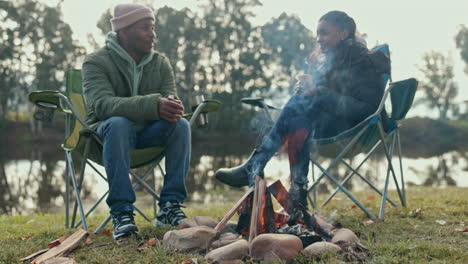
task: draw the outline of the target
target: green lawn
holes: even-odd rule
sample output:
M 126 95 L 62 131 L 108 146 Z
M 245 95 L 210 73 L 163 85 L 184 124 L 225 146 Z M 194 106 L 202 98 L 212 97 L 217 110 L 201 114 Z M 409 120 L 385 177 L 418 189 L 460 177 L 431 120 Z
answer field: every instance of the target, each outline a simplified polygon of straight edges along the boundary
M 385 220 L 366 226 L 362 222 L 367 219 L 359 209 L 354 207 L 346 197 L 340 196 L 321 211 L 325 214 L 337 210 L 337 217 L 340 222 L 360 235 L 361 242 L 371 250 L 368 263 L 468 263 L 468 234 L 457 230 L 468 228 L 468 188 L 432 188 L 412 187 L 407 190 L 408 208 L 387 208 Z M 74 232 L 63 227 L 64 215 L 7 216 L 0 216 L 0 263 L 19 263 L 19 259 L 46 247 L 49 242 L 59 237 Z M 80 263 L 206 263 L 202 255 L 171 252 L 160 245 L 140 253 L 136 249 L 139 241 L 131 239 L 125 243 L 116 243 L 104 233 L 90 236 L 92 243 L 73 252 L 70 256 Z M 191 205 L 185 210 L 189 216 L 208 215 L 220 220 L 235 202 L 227 204 Z M 154 237 L 161 239 L 167 229 L 155 228 L 138 216 L 137 221 L 142 239 Z M 362 192 L 358 195 L 377 215 L 380 199 L 373 199 L 374 194 Z M 98 215 L 90 217 L 90 226 L 93 230 L 105 215 Z M 299 256 L 294 263 L 313 263 L 313 261 Z M 421 213 L 415 217 L 409 216 L 409 211 L 420 207 Z M 337 258 L 332 256 L 322 261 L 324 263 L 338 263 Z M 445 225 L 438 224 L 435 220 L 445 220 Z M 106 230 L 111 230 L 109 224 Z M 390 194 L 395 198 L 395 193 Z

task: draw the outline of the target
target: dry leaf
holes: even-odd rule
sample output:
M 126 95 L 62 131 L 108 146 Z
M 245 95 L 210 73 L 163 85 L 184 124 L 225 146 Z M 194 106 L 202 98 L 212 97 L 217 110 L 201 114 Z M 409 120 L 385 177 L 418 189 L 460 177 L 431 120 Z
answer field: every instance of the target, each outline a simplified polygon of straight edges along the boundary
M 105 230 L 103 233 L 103 235 L 108 236 L 108 237 L 112 236 L 112 232 L 108 230 Z
M 148 246 L 153 247 L 155 247 L 157 245 L 158 241 L 156 238 L 152 238 L 148 240 Z
M 369 196 L 368 195 L 367 200 L 374 200 L 377 198 L 374 196 Z
M 357 208 L 357 205 L 354 205 L 354 204 L 350 207 L 353 209 Z
M 409 216 L 414 217 L 418 216 L 420 214 L 421 210 L 420 208 L 415 208 L 417 209 L 414 209 L 409 212 Z
M 152 239 L 146 240 L 142 242 L 138 245 L 137 250 L 141 252 L 142 251 L 150 247 L 155 247 L 157 245 L 158 241 L 156 238 L 150 238 Z
M 24 237 L 18 237 L 19 240 L 23 240 L 23 241 L 31 238 L 33 236 L 31 235 Z
M 363 221 L 363 224 L 366 226 L 370 225 L 374 223 L 374 221 L 370 219 Z

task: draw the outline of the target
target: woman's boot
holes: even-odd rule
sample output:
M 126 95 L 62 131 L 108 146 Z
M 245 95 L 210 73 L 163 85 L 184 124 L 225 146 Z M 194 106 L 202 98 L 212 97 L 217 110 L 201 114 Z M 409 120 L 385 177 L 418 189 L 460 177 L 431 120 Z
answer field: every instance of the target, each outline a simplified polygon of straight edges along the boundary
M 241 165 L 231 168 L 222 168 L 216 171 L 215 176 L 218 180 L 228 185 L 235 187 L 241 187 L 249 185 L 249 178 L 250 174 L 254 173 L 256 169 L 261 167 L 261 169 L 258 169 L 258 175 L 263 177 L 263 166 L 265 165 L 260 165 L 254 166 L 258 159 L 258 155 L 261 153 L 255 149 L 254 150 L 249 157 L 246 162 Z
M 295 183 L 291 183 L 291 185 L 289 189 L 289 192 L 293 201 L 294 206 L 296 207 L 300 204 L 304 209 L 308 210 L 308 200 L 307 202 L 308 190 L 307 185 L 300 185 Z

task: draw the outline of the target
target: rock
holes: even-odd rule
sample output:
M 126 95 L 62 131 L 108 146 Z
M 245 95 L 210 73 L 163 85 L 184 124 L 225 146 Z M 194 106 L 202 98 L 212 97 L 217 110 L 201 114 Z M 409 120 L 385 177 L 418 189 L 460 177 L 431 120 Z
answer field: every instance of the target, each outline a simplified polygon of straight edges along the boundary
M 329 232 L 333 229 L 334 229 L 333 225 L 328 223 L 322 218 L 316 214 L 312 215 L 314 216 L 318 225 L 322 228 L 328 232 Z
M 196 216 L 194 217 L 188 218 L 183 220 L 177 227 L 177 229 L 181 229 L 193 227 L 198 226 L 207 226 L 213 228 L 218 224 L 218 221 L 208 216 Z
M 228 245 L 237 241 L 241 239 L 237 234 L 231 233 L 223 233 L 225 234 L 221 234 L 219 239 L 213 242 L 212 243 L 210 247 L 213 249 L 214 249 Z
M 306 256 L 319 257 L 324 254 L 328 252 L 335 252 L 337 253 L 341 251 L 341 247 L 335 244 L 327 242 L 317 242 L 310 245 L 302 251 Z
M 349 229 L 345 228 L 341 228 L 339 229 L 333 230 L 332 233 L 333 237 L 332 238 L 331 243 L 344 242 L 359 242 L 359 238 L 356 236 L 354 232 Z
M 217 233 L 215 229 L 205 226 L 200 226 L 196 227 L 192 227 L 179 230 L 173 230 L 166 232 L 163 238 L 163 246 L 170 247 L 182 251 L 200 251 L 208 248 L 212 240 L 216 237 Z
M 237 222 L 231 221 L 229 221 L 220 231 L 221 234 L 226 233 L 237 233 L 236 230 L 237 226 Z
M 295 258 L 300 252 L 303 248 L 301 240 L 297 236 L 286 234 L 261 234 L 252 240 L 249 250 L 250 250 L 250 256 L 255 260 L 265 260 L 270 261 L 279 259 L 284 260 L 289 260 Z
M 219 263 L 223 261 L 238 260 L 243 258 L 249 254 L 249 246 L 247 241 L 241 238 L 240 240 L 225 246 L 215 249 L 208 253 L 205 257 L 210 263 Z
M 245 263 L 241 260 L 228 260 L 226 261 L 216 262 L 216 264 L 240 264 Z

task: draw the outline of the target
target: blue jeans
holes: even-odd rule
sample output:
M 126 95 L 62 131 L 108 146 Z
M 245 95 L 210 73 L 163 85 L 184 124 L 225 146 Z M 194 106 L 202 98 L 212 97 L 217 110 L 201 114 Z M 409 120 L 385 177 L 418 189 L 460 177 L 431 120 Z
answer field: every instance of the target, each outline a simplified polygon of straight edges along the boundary
M 330 137 L 335 135 L 351 126 L 348 121 L 342 119 L 324 110 L 321 106 L 327 98 L 319 96 L 309 97 L 299 94 L 295 94 L 289 100 L 283 109 L 279 117 L 270 131 L 264 138 L 256 153 L 249 162 L 251 163 L 249 175 L 249 185 L 254 185 L 254 175 L 260 175 L 267 163 L 286 141 L 288 141 L 288 149 L 291 177 L 291 183 L 300 186 L 306 186 L 308 183 L 307 174 L 308 176 L 310 158 L 309 145 L 312 138 Z
M 185 182 L 185 178 L 188 174 L 191 152 L 191 142 L 190 125 L 187 120 L 181 119 L 176 122 L 170 122 L 163 120 L 155 121 L 146 126 L 140 131 L 136 131 L 135 127 L 135 123 L 124 117 L 116 116 L 103 121 L 97 129 L 98 134 L 103 138 L 103 161 L 107 174 L 109 186 L 109 194 L 106 201 L 110 209 L 111 214 L 117 214 L 121 212 L 129 212 L 133 211 L 133 204 L 136 198 L 129 176 L 130 164 L 130 152 L 134 149 L 141 149 L 158 146 L 165 147 L 165 160 L 166 174 L 164 178 L 164 184 L 160 196 L 160 204 L 170 201 L 177 201 L 181 202 L 185 200 L 187 196 Z

